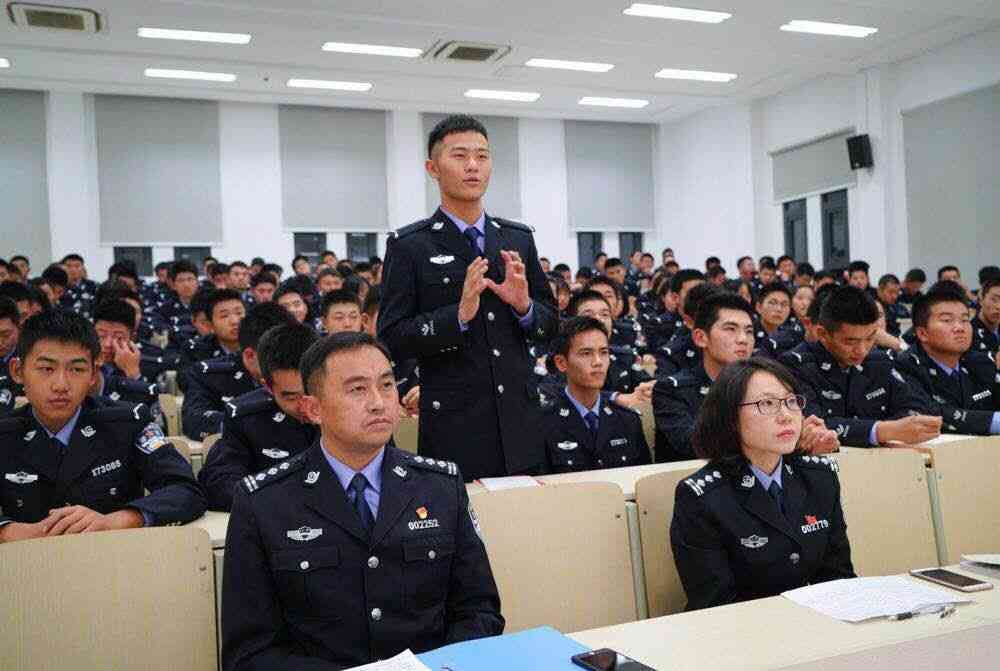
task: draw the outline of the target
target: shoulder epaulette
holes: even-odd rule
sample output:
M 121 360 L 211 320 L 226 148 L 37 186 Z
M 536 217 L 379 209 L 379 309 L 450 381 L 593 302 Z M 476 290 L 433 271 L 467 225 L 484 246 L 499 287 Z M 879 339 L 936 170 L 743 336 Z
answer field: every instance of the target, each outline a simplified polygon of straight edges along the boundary
M 391 237 L 396 238 L 402 238 L 416 232 L 422 230 L 430 225 L 434 221 L 431 219 L 424 219 L 426 220 L 421 220 L 401 228 L 394 231 Z
M 95 397 L 95 405 L 89 414 L 93 418 L 105 422 L 144 422 L 148 423 L 153 421 L 149 407 L 145 403 L 133 404 L 120 401 L 116 402 Z
M 710 470 L 706 467 L 695 473 L 690 477 L 682 481 L 697 497 L 700 497 L 723 481 L 723 474 L 717 470 Z
M 229 357 L 218 357 L 220 358 L 206 360 L 199 363 L 202 373 L 230 373 L 237 369 L 237 362 L 233 359 Z
M 263 487 L 281 480 L 291 474 L 300 470 L 306 464 L 310 450 L 305 450 L 289 459 L 258 473 L 246 476 L 241 481 L 241 485 L 248 494 L 252 494 Z
M 254 414 L 276 407 L 276 403 L 270 393 L 265 388 L 259 388 L 226 402 L 227 410 L 231 417 L 236 417 Z
M 496 222 L 503 226 L 531 233 L 535 232 L 534 228 L 528 225 L 518 222 L 495 217 L 491 217 L 491 220 Z
M 417 455 L 412 455 L 408 453 L 402 453 L 403 461 L 416 468 L 454 477 L 458 476 L 458 467 L 454 462 L 441 460 L 435 460 Z
M 798 466 L 825 471 L 831 471 L 835 473 L 839 472 L 839 463 L 835 458 L 826 456 L 804 455 L 799 455 L 793 458 L 793 462 Z
M 27 425 L 27 421 L 25 417 L 9 416 L 3 419 L 0 419 L 0 436 L 18 435 L 23 433 Z

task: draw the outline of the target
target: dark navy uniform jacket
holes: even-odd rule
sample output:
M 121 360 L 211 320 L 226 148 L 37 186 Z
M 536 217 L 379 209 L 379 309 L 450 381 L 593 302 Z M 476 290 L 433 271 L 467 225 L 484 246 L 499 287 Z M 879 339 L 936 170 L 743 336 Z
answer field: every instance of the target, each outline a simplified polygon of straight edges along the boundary
M 653 389 L 653 410 L 656 424 L 655 443 L 656 461 L 660 463 L 696 459 L 691 442 L 697 416 L 705 397 L 710 389 L 712 382 L 705 371 L 702 364 L 696 366 L 669 376 L 659 377 Z
M 210 334 L 205 336 L 197 336 L 187 341 L 181 350 L 181 366 L 185 368 L 205 360 L 221 357 L 226 353 L 214 334 Z
M 103 364 L 101 368 L 104 383 L 101 395 L 113 401 L 120 401 L 135 404 L 143 404 L 152 409 L 158 402 L 158 390 L 156 384 L 150 383 L 141 378 L 135 379 L 128 378 L 125 374 L 114 366 L 109 364 Z
M 240 354 L 234 353 L 222 357 L 201 362 L 192 367 L 188 372 L 188 388 L 185 393 L 182 411 L 182 422 L 185 435 L 195 440 L 203 440 L 206 436 L 220 432 L 222 420 L 226 410 L 226 403 L 259 387 L 258 383 L 245 368 Z
M 667 344 L 677 328 L 683 328 L 683 322 L 676 313 L 653 310 L 639 313 L 638 321 L 642 328 L 646 343 L 647 351 L 652 352 Z
M 656 371 L 657 377 L 674 374 L 701 364 L 702 360 L 702 353 L 693 343 L 691 331 L 685 325 L 675 330 L 674 335 L 666 345 L 653 352 L 657 365 Z
M 533 386 L 534 362 L 528 352 L 528 339 L 546 342 L 555 334 L 558 323 L 551 292 L 539 264 L 531 229 L 523 224 L 486 216 L 484 256 L 489 260 L 488 278 L 502 283 L 505 272 L 500 250 L 517 251 L 524 263 L 533 307 L 532 323 L 523 328 L 511 307 L 489 290 L 482 292 L 479 311 L 463 333 L 459 324 L 458 308 L 467 269 L 477 254 L 456 225 L 439 209 L 432 217 L 404 228 L 388 241 L 383 279 L 383 299 L 378 320 L 378 336 L 388 345 L 396 362 L 416 357 L 420 369 L 421 387 L 419 426 L 419 454 L 457 462 L 467 479 L 529 472 L 544 465 L 545 453 L 535 426 L 540 414 Z
M 972 320 L 973 334 L 973 342 L 971 350 L 985 353 L 992 357 L 996 356 L 998 350 L 1000 350 L 1000 339 L 995 332 L 991 331 L 978 315 Z
M 645 340 L 642 334 L 642 329 L 638 321 L 629 316 L 614 320 L 612 326 L 612 331 L 610 335 L 610 344 L 615 347 L 628 348 L 635 350 L 640 350 L 645 347 Z
M 779 360 L 788 367 L 802 385 L 807 401 L 804 416 L 815 415 L 824 421 L 827 428 L 836 431 L 842 444 L 854 447 L 869 447 L 872 428 L 878 420 L 893 420 L 913 414 L 930 414 L 930 409 L 920 395 L 914 392 L 888 356 L 874 348 L 862 364 L 843 370 L 830 352 L 820 343 L 803 342 L 800 346 L 782 355 Z
M 15 408 L 16 398 L 19 394 L 23 393 L 23 389 L 5 372 L 0 373 L 0 418 L 4 417 L 13 412 Z
M 164 437 L 161 429 L 153 421 L 146 406 L 112 402 L 104 399 L 86 398 L 65 452 L 36 420 L 29 405 L 0 421 L 0 470 L 4 474 L 0 486 L 0 524 L 9 521 L 35 523 L 47 517 L 51 509 L 73 505 L 83 505 L 105 515 L 126 508 L 138 509 L 153 525 L 184 524 L 199 517 L 205 512 L 205 502 L 190 465 Z
M 257 475 L 248 477 L 237 489 L 227 533 L 222 602 L 222 661 L 224 670 L 341 669 L 393 656 L 408 648 L 418 653 L 459 641 L 500 634 L 504 626 L 497 589 L 463 479 L 453 462 L 426 460 L 387 446 L 382 464 L 380 502 L 373 532 L 369 537 L 317 441 L 310 449 Z
M 900 372 L 913 383 L 912 388 L 921 395 L 932 414 L 943 417 L 942 432 L 975 435 L 990 435 L 994 413 L 1000 410 L 1000 375 L 994 362 L 988 355 L 971 350 L 961 357 L 958 372 L 948 376 L 931 358 L 919 343 L 908 350 L 897 355 L 896 364 Z
M 592 434 L 576 408 L 564 391 L 546 398 L 544 419 L 542 424 L 549 463 L 549 472 L 558 473 L 624 467 L 647 464 L 651 461 L 649 448 L 642 429 L 640 416 L 636 411 L 616 405 L 610 399 L 611 393 L 601 392 L 597 435 Z
M 677 485 L 674 513 L 670 528 L 671 544 L 679 575 L 688 598 L 687 611 L 775 595 L 813 583 L 855 576 L 843 513 L 836 460 L 825 457 L 795 456 L 784 458 L 782 477 L 785 513 L 781 512 L 775 501 L 757 480 L 745 458 L 711 463 Z
M 212 447 L 198 477 L 206 492 L 209 508 L 215 510 L 230 511 L 235 488 L 238 482 L 247 476 L 265 470 L 286 460 L 305 449 L 314 442 L 318 434 L 318 427 L 297 420 L 283 413 L 268 389 L 260 388 L 229 401 L 223 422 L 222 435 Z
M 792 350 L 804 341 L 805 331 L 797 319 L 791 318 L 783 324 L 772 334 L 768 335 L 759 319 L 755 318 L 754 322 L 755 334 L 755 354 L 776 358 L 785 352 Z

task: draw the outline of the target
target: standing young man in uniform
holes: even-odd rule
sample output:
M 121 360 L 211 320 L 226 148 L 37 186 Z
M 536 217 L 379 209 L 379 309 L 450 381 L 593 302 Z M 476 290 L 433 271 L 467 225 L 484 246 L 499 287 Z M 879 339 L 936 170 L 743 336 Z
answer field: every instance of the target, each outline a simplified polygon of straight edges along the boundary
M 482 202 L 492 171 L 491 152 L 486 129 L 472 116 L 450 116 L 437 125 L 429 136 L 426 170 L 439 184 L 442 206 L 430 217 L 399 230 L 389 241 L 383 276 L 383 299 L 377 330 L 397 361 L 417 357 L 421 375 L 419 454 L 437 459 L 454 460 L 468 479 L 538 471 L 545 463 L 544 447 L 533 427 L 540 411 L 530 386 L 533 367 L 526 340 L 548 341 L 558 327 L 552 296 L 539 263 L 531 227 L 487 215 Z

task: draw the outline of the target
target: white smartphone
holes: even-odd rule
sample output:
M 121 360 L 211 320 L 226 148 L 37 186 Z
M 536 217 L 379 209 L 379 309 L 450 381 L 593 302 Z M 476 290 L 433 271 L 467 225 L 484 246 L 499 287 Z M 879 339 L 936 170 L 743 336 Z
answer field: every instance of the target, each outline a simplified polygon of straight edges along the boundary
M 941 568 L 930 568 L 926 569 L 912 570 L 910 575 L 963 592 L 972 592 L 988 590 L 994 588 L 991 582 L 984 581 Z

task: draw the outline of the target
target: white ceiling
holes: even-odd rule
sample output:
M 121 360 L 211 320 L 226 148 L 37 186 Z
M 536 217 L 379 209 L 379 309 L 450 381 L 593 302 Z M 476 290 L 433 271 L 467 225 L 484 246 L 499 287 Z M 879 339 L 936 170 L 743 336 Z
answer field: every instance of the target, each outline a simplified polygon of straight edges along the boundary
M 866 67 L 898 61 L 1000 24 L 1000 0 L 783 0 L 644 0 L 733 13 L 731 20 L 715 25 L 623 16 L 629 0 L 290 0 L 103 0 L 89 8 L 99 11 L 106 26 L 102 33 L 89 35 L 19 28 L 0 15 L 0 56 L 12 60 L 12 68 L 0 71 L 0 87 L 36 88 L 370 107 L 650 122 L 675 120 L 707 107 L 771 95 L 825 74 L 852 74 Z M 426 48 L 450 40 L 468 40 L 510 45 L 513 51 L 498 63 L 473 65 L 323 52 L 320 48 L 325 41 L 357 42 Z M 252 33 L 250 45 L 236 46 L 142 39 L 135 36 L 138 26 Z M 794 18 L 877 26 L 878 34 L 861 40 L 781 32 L 778 26 Z M 142 74 L 146 67 L 232 72 L 239 76 L 233 84 L 148 80 Z M 289 77 L 373 82 L 371 93 L 297 92 L 284 86 Z M 740 77 L 731 84 L 655 80 L 653 73 L 667 67 L 734 72 Z M 534 57 L 614 63 L 615 69 L 605 74 L 524 68 L 522 63 Z M 543 95 L 536 104 L 471 101 L 462 96 L 468 87 L 538 91 Z M 646 98 L 652 103 L 642 110 L 597 109 L 578 106 L 581 96 Z M 68 5 L 87 6 L 88 0 L 67 0 Z

